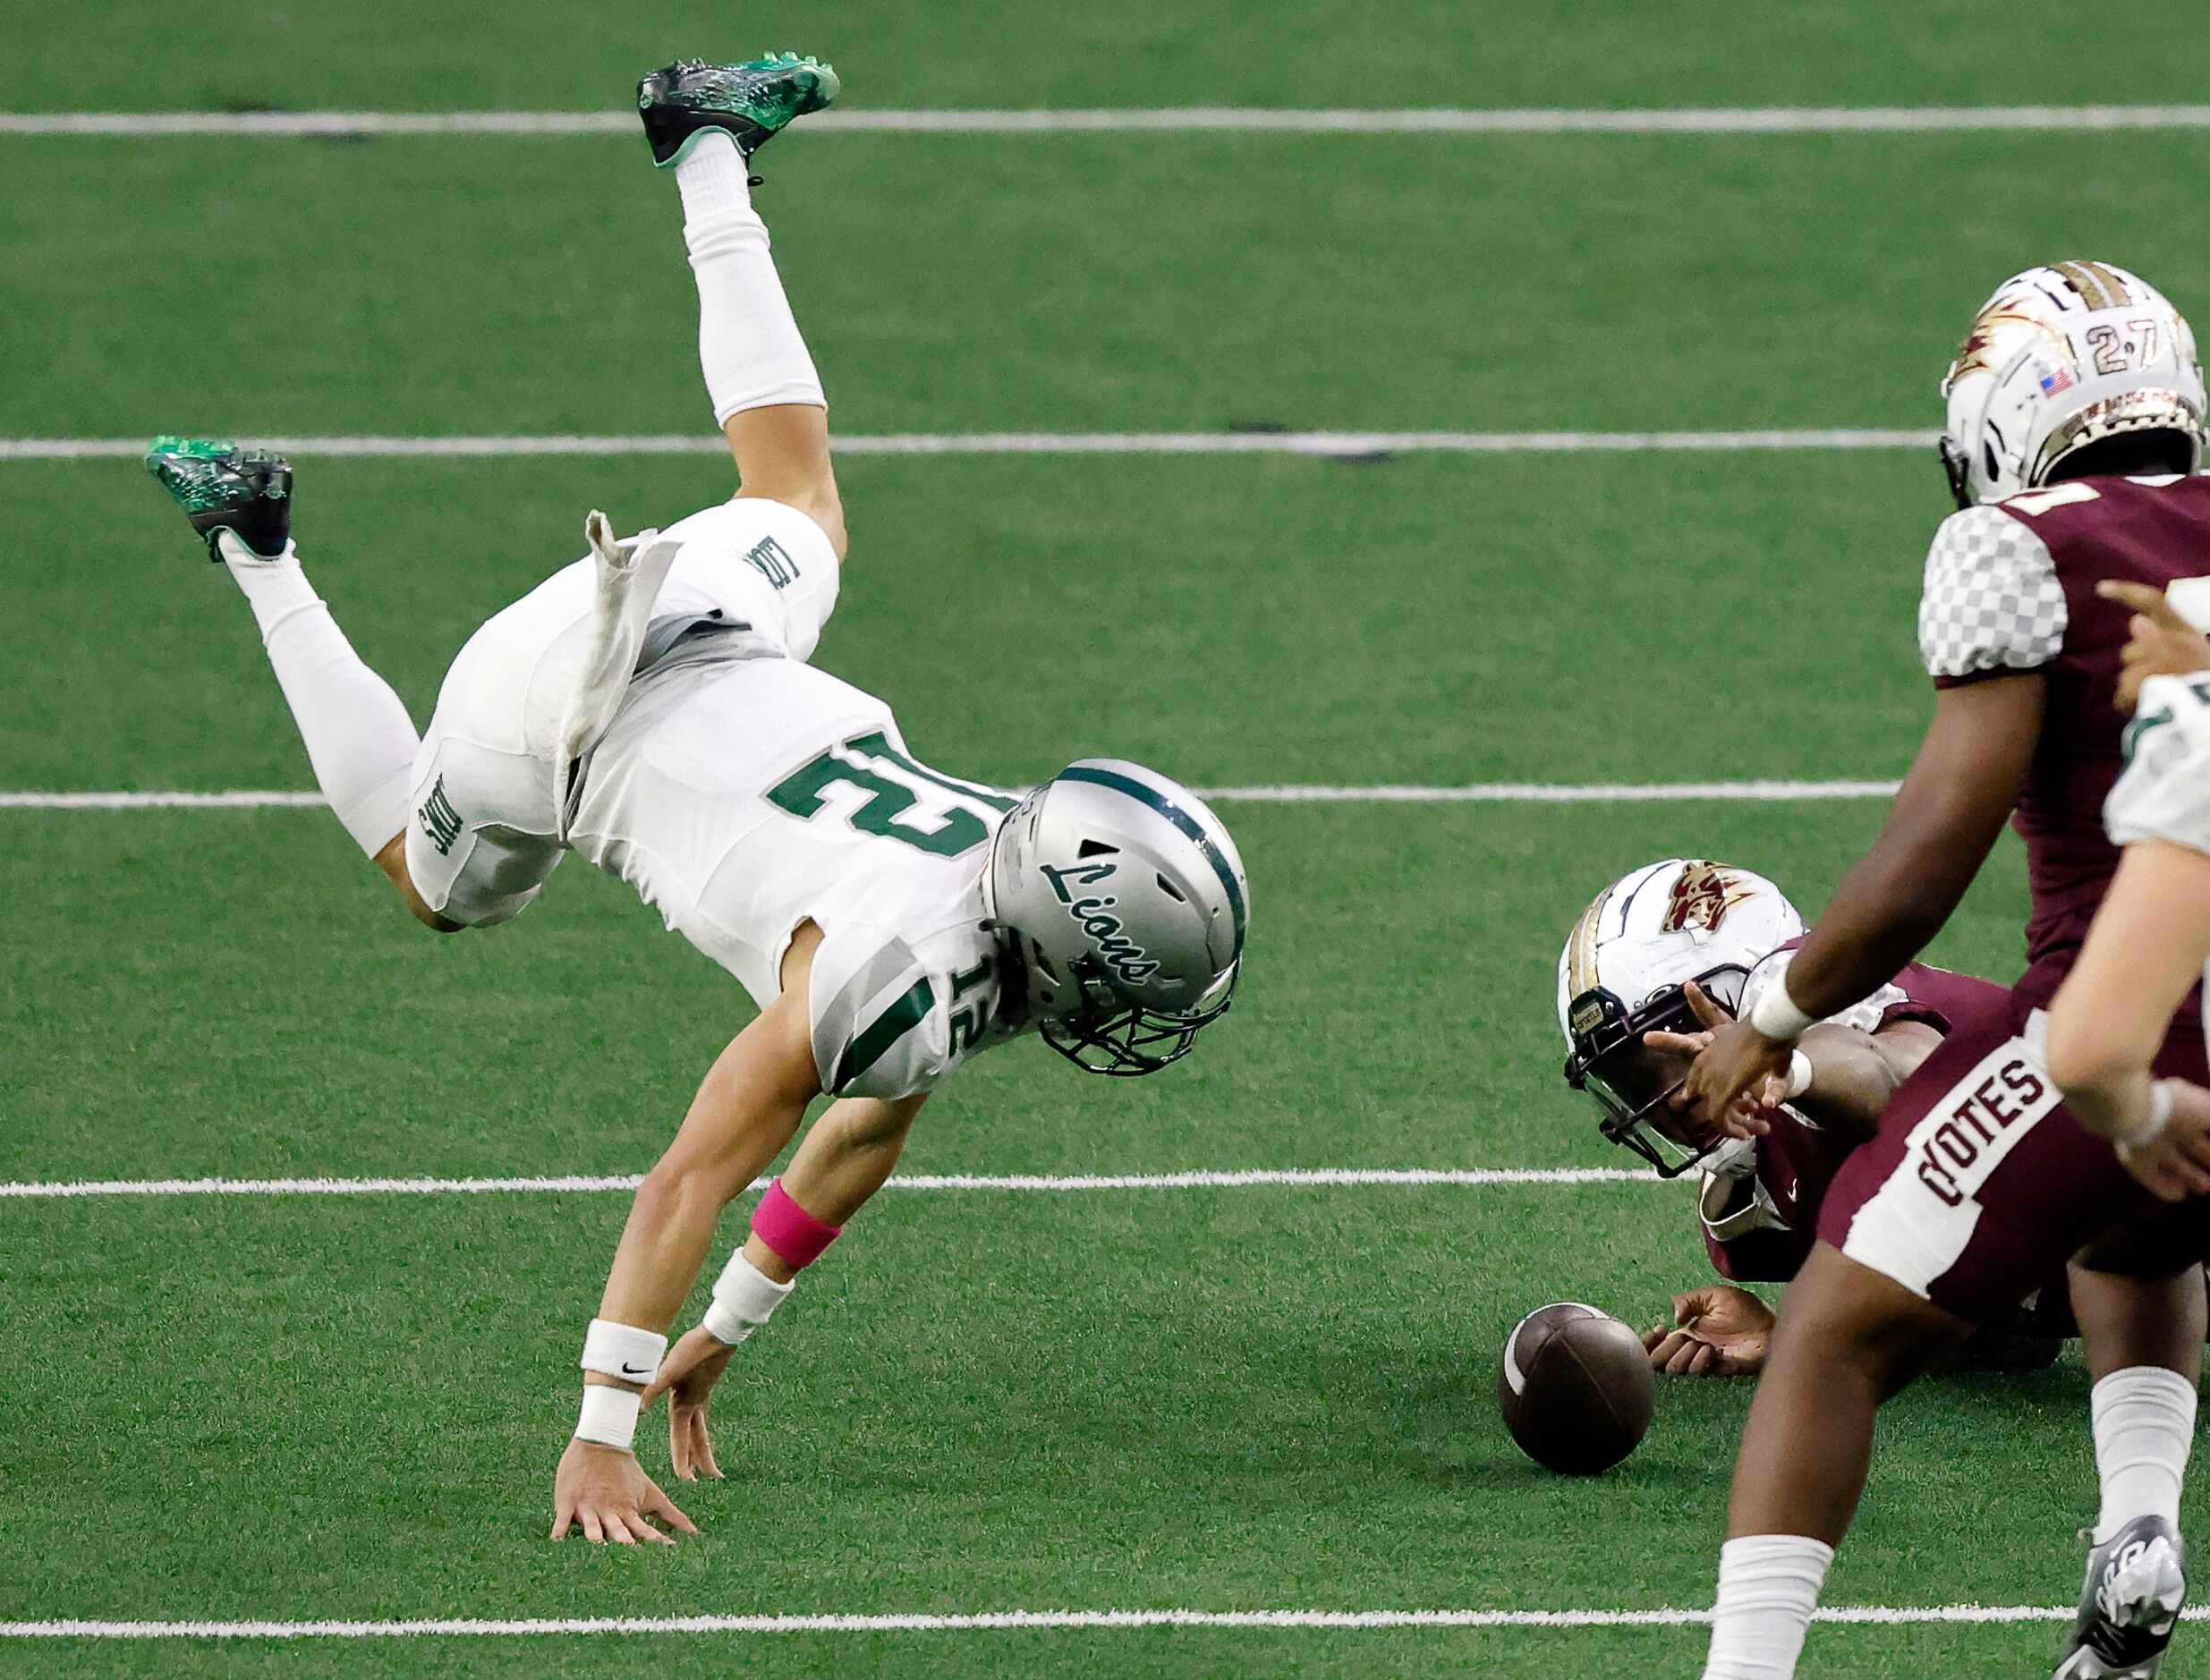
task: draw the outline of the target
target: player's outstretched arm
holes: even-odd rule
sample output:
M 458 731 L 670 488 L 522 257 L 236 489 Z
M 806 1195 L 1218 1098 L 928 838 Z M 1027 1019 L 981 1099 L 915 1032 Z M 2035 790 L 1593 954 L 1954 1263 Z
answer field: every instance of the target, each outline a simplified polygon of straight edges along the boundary
M 2210 959 L 2210 855 L 2172 842 L 2150 839 L 2128 847 L 2077 962 L 2050 1007 L 2048 1048 L 2050 1073 L 2083 1126 L 2118 1143 L 2121 1159 L 2153 1191 L 2169 1201 L 2210 1192 L 2210 1097 L 2182 1082 L 2155 1082 L 2151 1069 L 2172 1016 Z
M 1923 1023 L 1898 1023 L 1874 1034 L 1840 1024 L 1823 1024 L 1809 1029 L 1799 1042 L 1814 1073 L 1810 1085 L 1794 1100 L 1823 1126 L 1867 1138 L 1877 1132 L 1880 1120 L 1895 1091 L 1941 1040 L 1940 1034 Z
M 1789 1102 L 1823 1127 L 1871 1137 L 1894 1092 L 1941 1041 L 1938 1032 L 1917 1022 L 1899 1022 L 1873 1033 L 1836 1022 L 1822 1022 L 1805 1031 L 1789 1069 L 1747 1089 L 1732 1111 L 1735 1132 L 1762 1133 L 1770 1127 L 1758 1110 Z M 1683 989 L 1703 1029 L 1693 1034 L 1653 1031 L 1644 1036 L 1650 1048 L 1700 1057 L 1735 1017 L 1691 980 Z
M 718 1215 L 790 1141 L 820 1085 L 811 1046 L 806 984 L 816 936 L 794 942 L 779 997 L 734 1039 L 707 1074 L 673 1143 L 639 1188 L 586 1345 L 584 1411 L 557 1472 L 553 1539 L 580 1523 L 588 1538 L 627 1543 L 667 1540 L 647 1519 L 654 1515 L 687 1532 L 693 1526 L 640 1468 L 631 1447 L 643 1387 L 659 1367 L 667 1330 L 710 1248 Z
M 896 1100 L 854 1098 L 836 1101 L 813 1125 L 778 1183 L 778 1191 L 832 1236 L 882 1186 L 894 1168 L 914 1120 L 926 1099 L 922 1093 Z M 711 1313 L 669 1350 L 642 1402 L 647 1407 L 664 1392 L 669 1395 L 670 1464 L 680 1481 L 721 1475 L 712 1447 L 708 1418 L 712 1392 L 741 1341 L 756 1325 L 747 1320 L 715 1323 Z M 780 1253 L 762 1231 L 755 1228 L 731 1268 L 743 1279 L 747 1268 L 776 1291 L 788 1290 L 808 1256 Z
M 2025 786 L 2038 742 L 2045 696 L 2044 678 L 2023 673 L 1944 689 L 1938 693 L 1934 718 L 1876 842 L 1843 881 L 1792 963 L 1784 986 L 1772 987 L 1750 1017 L 1724 1028 L 1691 1068 L 1677 1100 L 1714 1127 L 1726 1126 L 1729 1111 L 1744 1090 L 1787 1068 L 1794 1041 L 1805 1027 L 1864 999 L 1913 959 L 1946 921 L 1985 861 Z M 1773 1005 L 1770 1019 L 1755 1018 Z

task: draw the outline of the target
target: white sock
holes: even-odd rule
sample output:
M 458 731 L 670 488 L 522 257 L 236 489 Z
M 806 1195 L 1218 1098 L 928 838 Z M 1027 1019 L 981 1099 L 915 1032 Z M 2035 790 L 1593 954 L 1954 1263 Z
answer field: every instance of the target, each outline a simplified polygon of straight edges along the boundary
M 1703 1680 L 1788 1680 L 1793 1676 L 1814 1608 L 1834 1554 L 1831 1547 L 1809 1538 L 1789 1535 L 1758 1535 L 1729 1540 L 1722 1548 L 1712 1638 Z
M 2138 1366 L 2115 1370 L 2094 1385 L 2091 1400 L 2093 1430 L 2101 1489 L 2101 1511 L 2094 1539 L 2099 1545 L 2135 1518 L 2154 1514 L 2176 1523 L 2198 1403 L 2195 1385 L 2176 1372 L 2156 1366 Z
M 321 792 L 354 841 L 371 858 L 406 827 L 413 763 L 420 742 L 406 708 L 388 685 L 361 661 L 307 579 L 290 544 L 277 560 L 255 559 L 243 544 L 226 532 L 218 539 L 226 566 L 254 611 L 270 661 L 305 744 Z
M 773 262 L 768 229 L 750 203 L 745 162 L 728 134 L 704 133 L 675 172 L 685 216 L 684 236 L 701 300 L 700 359 L 718 424 L 744 410 L 779 404 L 827 405 L 820 378 L 793 315 Z

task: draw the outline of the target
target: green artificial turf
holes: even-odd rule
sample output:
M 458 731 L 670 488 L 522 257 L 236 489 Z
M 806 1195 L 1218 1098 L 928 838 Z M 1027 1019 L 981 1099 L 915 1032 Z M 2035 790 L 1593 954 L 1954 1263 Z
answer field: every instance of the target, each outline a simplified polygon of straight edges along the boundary
M 1982 0 L 1937 0 L 1874 9 L 1834 0 L 1789 0 L 1757 9 L 1704 0 L 1656 8 L 1630 0 L 1574 0 L 1536 8 L 1415 0 L 1387 7 L 1314 4 L 1266 9 L 1213 0 L 1169 7 L 927 7 L 862 0 L 828 11 L 786 0 L 734 8 L 693 0 L 632 9 L 550 0 L 525 8 L 464 7 L 446 0 L 396 0 L 373 10 L 319 0 L 266 0 L 209 15 L 146 0 L 102 0 L 98 37 L 88 38 L 79 15 L 58 10 L 12 21 L 11 50 L 0 63 L 0 105 L 13 110 L 619 107 L 642 71 L 681 54 L 727 58 L 787 45 L 834 59 L 854 105 L 988 107 L 1254 104 L 1277 106 L 2015 104 L 2195 100 L 2209 67 L 2194 10 L 2179 0 L 2149 0 L 2127 11 L 2122 36 L 2107 18 L 2051 0 L 1990 6 Z
M 1924 547 L 1941 511 L 1936 468 L 1915 453 L 1411 458 L 1366 467 L 1309 459 L 854 459 L 840 471 L 854 547 L 818 663 L 891 700 L 917 752 L 959 774 L 1018 783 L 1091 751 L 1135 757 L 1198 785 L 1879 776 L 1900 775 L 1932 709 L 1912 628 Z M 134 462 L 5 464 L 16 528 L 36 545 L 83 546 L 98 564 L 55 567 L 37 593 L 43 675 L 0 714 L 0 744 L 16 786 L 293 786 L 305 776 L 304 754 L 276 696 L 245 603 Z M 581 552 L 582 512 L 603 505 L 628 529 L 667 522 L 730 491 L 727 459 L 375 462 L 305 459 L 300 464 L 293 528 L 306 567 L 344 628 L 426 723 L 445 667 L 475 624 Z M 1427 820 L 1393 809 L 1363 814 L 1380 826 Z
M 2210 264 L 2182 216 L 2143 216 L 2143 182 L 2210 168 L 2210 132 L 2109 133 L 2061 196 L 2044 191 L 2052 141 L 2043 133 L 1744 137 L 1124 135 L 808 137 L 801 128 L 761 157 L 757 203 L 828 387 L 835 426 L 852 432 L 1216 429 L 1234 426 L 1522 430 L 1939 426 L 1935 383 L 1978 304 L 1999 280 L 2028 264 L 2086 253 L 2138 267 L 2188 307 L 2210 296 Z M 126 436 L 169 427 L 284 433 L 713 432 L 694 370 L 695 310 L 675 185 L 627 135 L 570 139 L 8 140 L 14 190 L 0 205 L 8 318 L 66 322 L 66 331 L 17 335 L 0 409 L 6 435 Z M 2030 193 L 2030 217 L 1997 208 Z

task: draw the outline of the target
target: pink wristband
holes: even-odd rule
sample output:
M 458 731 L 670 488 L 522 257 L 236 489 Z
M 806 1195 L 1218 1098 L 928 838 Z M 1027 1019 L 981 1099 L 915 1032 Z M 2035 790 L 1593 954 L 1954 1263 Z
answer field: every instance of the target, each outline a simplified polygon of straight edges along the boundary
M 827 1224 L 808 1213 L 787 1194 L 778 1176 L 754 1209 L 750 1229 L 779 1258 L 795 1270 L 802 1269 L 816 1260 L 841 1233 L 841 1227 Z

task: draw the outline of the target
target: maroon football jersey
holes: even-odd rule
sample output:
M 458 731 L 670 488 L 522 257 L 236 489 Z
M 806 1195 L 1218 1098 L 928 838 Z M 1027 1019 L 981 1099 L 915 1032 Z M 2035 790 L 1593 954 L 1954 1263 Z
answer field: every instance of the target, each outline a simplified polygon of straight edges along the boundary
M 1794 1277 L 1816 1240 L 1820 1208 L 1836 1173 L 1862 1139 L 1859 1135 L 1822 1130 L 1785 1111 L 1775 1116 L 1771 1132 L 1755 1141 L 1755 1182 L 1763 1217 L 1745 1221 L 1747 1228 L 1723 1239 L 1705 1225 L 1705 1242 L 1713 1266 L 1732 1281 L 1785 1281 Z M 2000 1010 L 2007 999 L 2005 988 L 1988 981 L 1923 963 L 1914 963 L 1897 975 L 1891 987 L 1866 1002 L 1879 1011 L 1876 1028 L 1913 1021 L 1946 1034 L 1955 1022 Z M 1802 941 L 1781 948 L 1792 951 Z
M 2033 902 L 2027 933 L 2028 968 L 2017 990 L 2029 1005 L 2046 1005 L 2070 969 L 2116 866 L 2118 853 L 2105 836 L 2101 807 L 2122 768 L 2123 717 L 2112 704 L 2130 613 L 2095 593 L 2098 581 L 2114 578 L 2163 587 L 2210 570 L 2210 479 L 2193 478 L 2078 479 L 1963 511 L 1943 522 L 1929 554 L 1919 618 L 1922 656 L 1937 687 L 2030 670 L 2046 677 L 2047 699 L 2039 746 L 2012 824 L 2026 843 Z M 2175 1029 L 2200 1037 L 2199 1002 L 2192 996 L 2175 1019 Z

